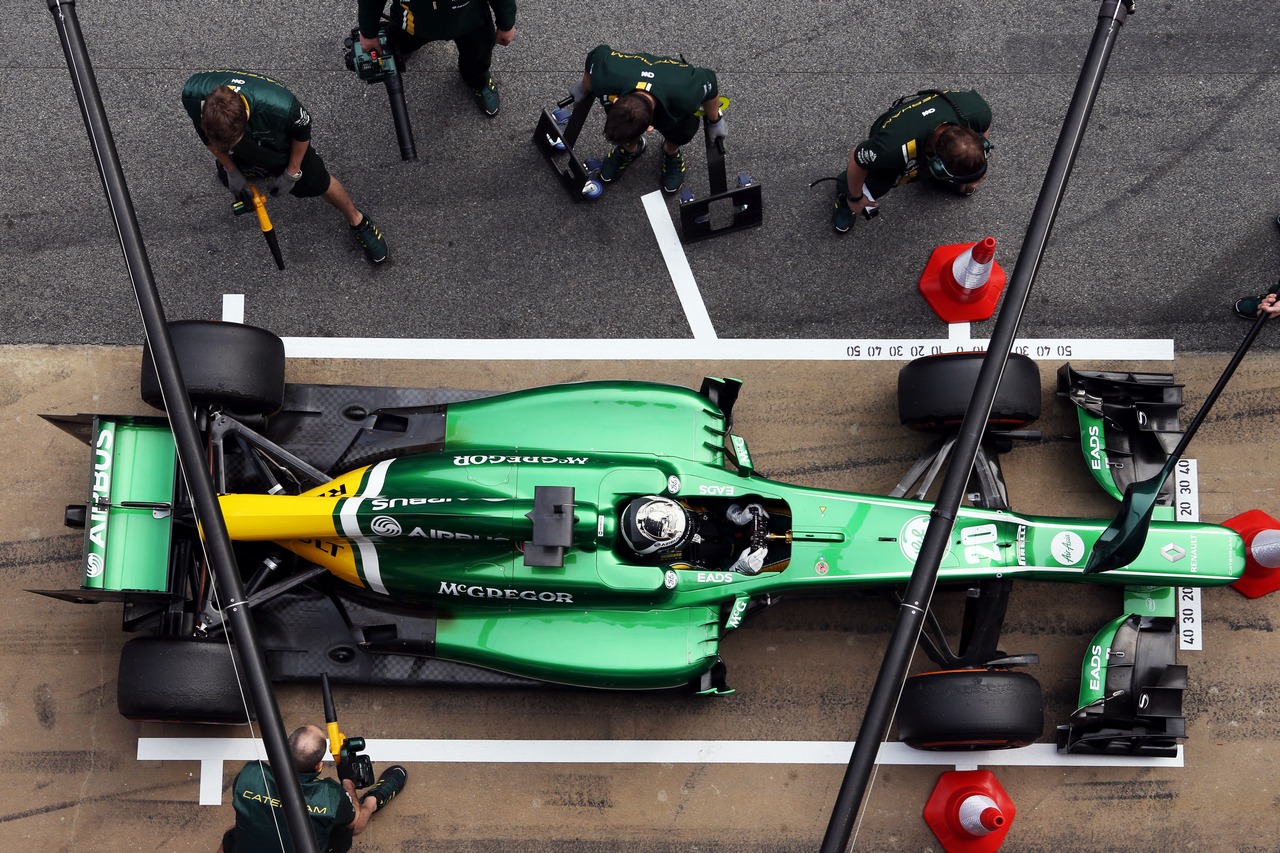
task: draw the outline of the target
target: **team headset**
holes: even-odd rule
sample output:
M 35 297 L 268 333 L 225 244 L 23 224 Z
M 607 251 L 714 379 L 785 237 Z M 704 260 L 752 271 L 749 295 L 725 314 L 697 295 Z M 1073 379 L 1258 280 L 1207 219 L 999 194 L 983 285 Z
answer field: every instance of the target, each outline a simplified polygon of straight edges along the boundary
M 984 159 L 980 168 L 970 175 L 958 176 L 951 173 L 942 159 L 936 154 L 929 155 L 926 160 L 927 167 L 932 177 L 938 180 L 958 184 L 966 184 L 974 182 L 980 179 L 986 174 L 991 145 L 987 137 L 979 135 L 982 141 Z M 971 129 L 967 119 L 963 113 L 946 93 L 940 90 L 920 90 L 917 95 L 935 95 L 944 100 L 957 116 L 960 126 Z

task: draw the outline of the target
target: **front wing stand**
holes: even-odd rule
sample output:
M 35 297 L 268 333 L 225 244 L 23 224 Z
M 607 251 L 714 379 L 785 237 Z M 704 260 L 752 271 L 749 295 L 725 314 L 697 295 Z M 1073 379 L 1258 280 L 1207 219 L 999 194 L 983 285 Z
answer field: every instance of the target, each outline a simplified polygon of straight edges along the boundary
M 738 174 L 736 188 L 728 190 L 723 139 L 718 139 L 714 145 L 710 139 L 709 127 L 704 116 L 704 137 L 706 141 L 710 196 L 697 200 L 690 190 L 682 191 L 679 206 L 682 242 L 689 243 L 761 225 L 763 220 L 762 199 L 762 186 L 744 172 Z M 711 205 L 717 202 L 727 202 L 732 208 L 732 218 L 728 223 L 720 225 L 712 224 Z
M 585 161 L 575 152 L 574 147 L 595 99 L 589 98 L 575 105 L 572 98 L 567 98 L 557 104 L 559 112 L 574 103 L 572 113 L 562 130 L 552 113 L 544 108 L 533 133 L 533 142 L 551 167 L 571 198 L 576 201 L 587 199 L 591 186 L 595 185 Z

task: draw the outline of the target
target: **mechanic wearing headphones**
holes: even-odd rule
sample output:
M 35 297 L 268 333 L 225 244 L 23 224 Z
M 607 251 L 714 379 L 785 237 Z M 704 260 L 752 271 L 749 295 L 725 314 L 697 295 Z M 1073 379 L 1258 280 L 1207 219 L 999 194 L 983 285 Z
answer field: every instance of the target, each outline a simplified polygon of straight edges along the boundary
M 295 729 L 288 740 L 295 771 L 298 775 L 318 850 L 324 853 L 344 853 L 351 849 L 353 836 L 361 833 L 374 813 L 380 810 L 404 788 L 408 772 L 401 765 L 393 765 L 383 772 L 376 783 L 357 798 L 356 789 L 350 780 L 338 781 L 320 777 L 327 744 L 326 733 L 314 724 Z M 281 849 L 281 839 L 287 832 L 278 790 L 270 767 L 266 762 L 251 761 L 239 772 L 233 786 L 236 824 L 224 834 L 219 853 L 247 853 Z
M 846 172 L 837 177 L 836 199 L 833 211 L 833 226 L 840 234 L 849 231 L 856 214 L 869 207 L 873 210 L 879 199 L 896 185 L 908 183 L 925 174 L 935 183 L 963 196 L 971 195 L 985 176 L 990 145 L 986 140 L 992 117 L 991 108 L 984 99 L 972 90 L 924 90 L 913 95 L 900 98 L 873 123 L 867 139 L 858 144 L 850 154 Z
M 401 0 L 392 3 L 391 24 L 386 34 L 406 56 L 431 41 L 452 40 L 458 52 L 457 66 L 464 83 L 470 88 L 475 103 L 488 116 L 495 116 L 500 110 L 500 101 L 490 70 L 494 45 L 509 46 L 515 37 L 516 0 Z M 358 0 L 358 18 L 361 46 L 367 53 L 379 50 L 378 34 L 381 16 L 387 0 Z
M 602 44 L 589 52 L 583 77 L 569 91 L 576 104 L 593 95 L 613 99 L 608 109 L 604 131 L 605 139 L 615 146 L 601 166 L 600 179 L 608 183 L 645 151 L 644 133 L 651 127 L 665 137 L 661 162 L 661 186 L 666 193 L 675 193 L 684 181 L 685 163 L 679 148 L 693 139 L 699 129 L 699 118 L 695 113 L 701 108 L 707 117 L 712 141 L 727 136 L 727 125 L 720 113 L 718 84 L 715 71 L 690 65 L 681 59 L 636 52 L 624 53 Z
M 342 184 L 330 175 L 321 159 L 311 146 L 311 117 L 294 95 L 280 83 L 265 76 L 237 70 L 218 70 L 198 73 L 187 80 L 180 99 L 201 139 L 217 161 L 218 178 L 238 200 L 249 198 L 249 179 L 270 179 L 266 187 L 273 196 L 283 191 L 300 198 L 320 196 L 343 215 L 372 263 L 380 263 L 388 257 L 386 243 L 375 223 L 357 209 Z

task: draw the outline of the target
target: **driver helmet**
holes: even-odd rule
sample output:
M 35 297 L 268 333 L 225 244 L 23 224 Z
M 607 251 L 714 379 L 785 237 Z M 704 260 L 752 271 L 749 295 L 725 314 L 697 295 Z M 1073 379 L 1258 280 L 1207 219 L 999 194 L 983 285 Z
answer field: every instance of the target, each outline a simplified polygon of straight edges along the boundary
M 688 539 L 693 527 L 688 511 L 674 499 L 657 496 L 647 496 L 631 500 L 623 512 L 621 528 L 624 541 L 640 556 L 681 547 Z

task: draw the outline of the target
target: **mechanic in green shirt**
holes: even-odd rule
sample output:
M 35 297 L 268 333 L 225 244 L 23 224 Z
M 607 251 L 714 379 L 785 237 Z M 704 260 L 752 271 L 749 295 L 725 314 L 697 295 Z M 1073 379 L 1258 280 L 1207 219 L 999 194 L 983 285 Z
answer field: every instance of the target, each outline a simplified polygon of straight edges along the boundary
M 387 257 L 386 241 L 372 220 L 358 210 L 340 181 L 330 175 L 320 157 L 311 145 L 311 117 L 295 96 L 279 82 L 265 76 L 237 70 L 217 70 L 198 73 L 188 79 L 182 91 L 182 102 L 199 136 L 217 162 L 218 179 L 238 198 L 249 198 L 249 180 L 266 179 L 266 188 L 273 196 L 283 191 L 300 198 L 320 196 L 343 215 L 372 263 L 382 263 Z
M 386 32 L 404 58 L 430 41 L 451 40 L 456 44 L 458 55 L 457 67 L 464 82 L 471 90 L 476 103 L 484 113 L 492 117 L 499 112 L 500 101 L 490 70 L 494 45 L 510 46 L 515 37 L 516 0 L 403 0 L 391 4 L 390 24 Z M 386 0 L 359 0 L 358 19 L 361 46 L 367 53 L 379 50 L 378 33 Z
M 357 799 L 356 789 L 350 780 L 339 781 L 320 777 L 327 742 L 325 732 L 313 724 L 296 729 L 289 737 L 289 746 L 306 804 L 318 852 L 343 853 L 351 849 L 353 837 L 361 833 L 374 813 L 380 810 L 404 788 L 407 772 L 403 766 L 394 765 L 382 773 L 377 783 Z M 219 853 L 260 853 L 271 850 L 293 851 L 277 786 L 267 762 L 255 761 L 247 764 L 236 777 L 233 787 L 236 824 L 224 834 Z
M 837 178 L 836 198 L 833 213 L 833 227 L 842 234 L 849 230 L 856 214 L 875 204 L 895 186 L 908 183 L 922 175 L 962 196 L 971 195 L 986 174 L 989 145 L 987 137 L 992 118 L 990 105 L 973 90 L 924 90 L 913 95 L 900 98 L 874 122 L 867 137 L 850 152 L 846 171 Z
M 645 146 L 644 134 L 651 126 L 664 137 L 661 177 L 662 188 L 669 193 L 677 192 L 684 180 L 685 164 L 679 147 L 693 140 L 699 126 L 698 109 L 705 111 L 713 140 L 727 136 L 727 125 L 720 113 L 718 84 L 714 70 L 693 66 L 680 59 L 643 53 L 625 53 L 600 44 L 587 55 L 584 76 L 570 90 L 576 103 L 594 95 L 606 100 L 608 112 L 604 130 L 605 138 L 615 146 L 601 166 L 600 179 L 610 182 L 629 164 L 643 153 Z

